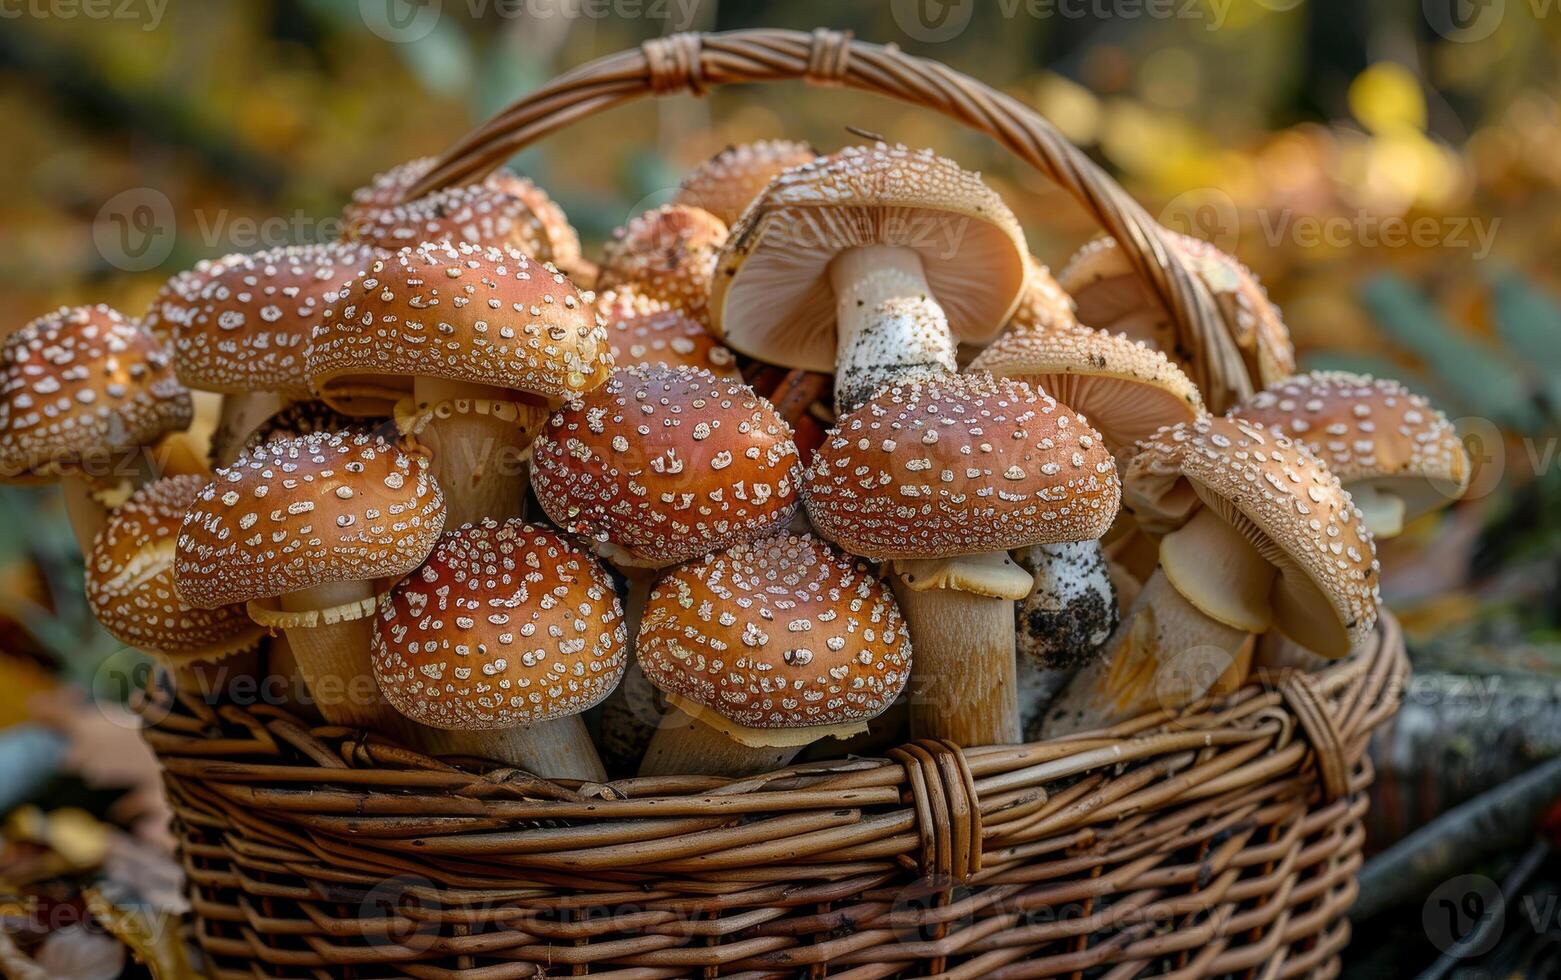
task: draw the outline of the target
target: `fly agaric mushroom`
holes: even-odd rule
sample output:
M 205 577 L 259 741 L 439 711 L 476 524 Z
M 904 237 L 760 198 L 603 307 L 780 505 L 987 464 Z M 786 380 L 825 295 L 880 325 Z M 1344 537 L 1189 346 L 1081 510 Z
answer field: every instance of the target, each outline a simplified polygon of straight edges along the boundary
M 445 522 L 444 498 L 424 459 L 368 434 L 322 433 L 262 445 L 217 472 L 190 507 L 176 545 L 175 574 L 179 596 L 193 608 L 211 609 L 242 602 L 261 626 L 282 630 L 322 716 L 332 723 L 395 731 L 404 727 L 375 689 L 369 656 L 377 594 L 385 584 L 415 570 L 433 549 Z
M 1124 502 L 1145 529 L 1161 536 L 1159 569 L 1148 579 L 1113 642 L 1107 661 L 1082 670 L 1052 713 L 1047 735 L 1097 727 L 1158 709 L 1180 708 L 1205 694 L 1226 692 L 1244 680 L 1254 635 L 1274 629 L 1326 657 L 1341 658 L 1375 626 L 1379 569 L 1371 536 L 1338 479 L 1310 450 L 1278 433 L 1244 420 L 1204 416 L 1166 429 L 1145 441 L 1124 477 Z
M 673 199 L 673 203 L 698 207 L 710 212 L 726 225 L 733 225 L 751 202 L 763 192 L 772 179 L 788 168 L 812 161 L 817 155 L 811 146 L 802 142 L 778 139 L 757 141 L 727 147 L 695 168 L 685 177 Z
M 208 480 L 198 474 L 167 477 L 142 487 L 111 513 L 85 561 L 85 593 L 92 612 L 108 633 L 125 644 L 158 656 L 181 674 L 200 663 L 214 663 L 257 648 L 263 632 L 250 618 L 241 602 L 206 609 L 191 608 L 175 592 L 174 569 L 175 544 L 186 513 Z
M 194 273 L 175 276 L 166 284 L 153 308 L 169 329 L 175 368 L 181 381 L 192 388 L 223 394 L 223 409 L 212 444 L 217 465 L 230 464 L 255 428 L 290 402 L 311 397 L 305 357 L 313 326 L 344 284 L 362 272 L 379 253 L 368 245 L 332 243 L 276 248 L 252 254 L 235 254 L 200 265 Z
M 374 671 L 387 700 L 405 716 L 435 731 L 421 731 L 423 749 L 490 757 L 545 777 L 600 781 L 607 778 L 580 715 L 614 690 L 625 668 L 627 639 L 621 609 L 610 578 L 596 559 L 554 532 L 516 520 L 486 521 L 445 532 L 423 565 L 382 595 L 373 646 Z
M 662 577 L 653 589 L 639 632 L 637 651 L 645 673 L 673 705 L 658 727 L 640 771 L 640 775 L 707 774 L 737 777 L 772 771 L 787 765 L 804 746 L 823 738 L 844 738 L 867 731 L 867 723 L 893 704 L 909 677 L 913 648 L 893 597 L 870 568 L 809 535 L 781 534 L 731 547 L 682 566 Z
M 1165 426 L 1196 419 L 1205 409 L 1195 385 L 1163 354 L 1124 336 L 1076 326 L 1010 330 L 977 356 L 968 369 L 1023 381 L 1048 393 L 1089 420 L 1119 460 L 1141 440 Z M 1033 545 L 1016 555 L 1019 564 L 1034 575 L 1034 588 L 1018 607 L 1019 648 L 1048 669 L 1074 668 L 1097 658 L 1118 622 L 1117 601 L 1098 540 Z
M 741 381 L 735 356 L 696 319 L 683 309 L 669 302 L 644 295 L 637 286 L 631 284 L 602 293 L 597 299 L 597 310 L 605 322 L 607 337 L 615 364 L 625 366 L 637 364 L 703 368 L 718 376 Z
M 1365 516 L 1366 525 L 1376 538 L 1395 537 L 1409 520 L 1451 504 L 1466 492 L 1472 467 L 1463 444 L 1451 423 L 1423 397 L 1411 392 L 1397 381 L 1342 372 L 1316 372 L 1275 383 L 1236 406 L 1229 414 L 1279 431 L 1302 443 L 1329 465 Z
M 603 327 L 587 302 L 561 273 L 510 248 L 428 243 L 378 261 L 344 289 L 337 305 L 324 313 L 309 352 L 308 369 L 320 397 L 334 408 L 354 415 L 386 415 L 393 407 L 401 430 L 429 449 L 435 474 L 447 497 L 451 526 L 522 515 L 526 485 L 524 454 L 552 405 L 597 387 L 608 375 L 612 363 Z
M 169 354 L 153 336 L 105 305 L 65 308 L 31 321 L 6 339 L 0 353 L 0 483 L 59 481 L 82 554 L 88 553 L 107 516 L 103 493 L 116 496 L 150 480 L 152 463 L 146 449 L 166 434 L 188 427 L 193 411 L 189 392 L 175 377 Z
M 997 335 L 1016 307 L 1025 286 L 1028 257 L 1019 224 L 1000 198 L 975 175 L 932 153 L 882 145 L 850 148 L 788 170 L 774 179 L 733 228 L 712 287 L 710 305 L 713 331 L 738 351 L 770 363 L 835 375 L 836 411 L 849 412 L 888 382 L 919 380 L 955 372 L 958 343 L 986 344 Z
M 1154 288 L 1139 275 L 1130 258 L 1110 236 L 1089 242 L 1075 254 L 1059 275 L 1060 285 L 1073 296 L 1078 320 L 1097 328 L 1124 332 L 1171 355 L 1184 367 L 1192 358 L 1177 336 L 1175 323 Z M 1295 373 L 1295 354 L 1289 332 L 1263 286 L 1246 266 L 1206 241 L 1173 232 L 1164 232 L 1164 240 L 1183 257 L 1214 298 L 1251 375 L 1266 385 Z
M 1007 551 L 1042 543 L 1096 539 L 1108 529 L 1118 509 L 1120 489 L 1115 466 L 1097 431 L 1052 398 L 1019 382 L 982 375 L 948 375 L 923 383 L 890 385 L 837 423 L 814 458 L 803 492 L 808 512 L 819 533 L 855 555 L 894 561 L 894 590 L 909 625 L 916 652 L 916 676 L 911 711 L 913 732 L 969 745 L 1008 743 L 1020 740 L 1015 680 L 1014 601 L 1029 595 L 1033 579 L 1009 560 Z
M 267 444 L 318 433 L 357 433 L 375 431 L 365 421 L 336 411 L 322 401 L 311 399 L 296 402 L 262 422 L 251 434 L 241 449 L 240 455 Z M 389 423 L 380 423 L 386 427 L 378 432 L 388 440 L 394 439 L 394 432 Z
M 710 213 L 696 207 L 672 204 L 639 214 L 615 233 L 614 239 L 607 246 L 597 282 L 603 290 L 632 284 L 640 294 L 667 302 L 703 322 L 708 318 L 707 308 L 714 268 L 729 234 L 726 225 Z

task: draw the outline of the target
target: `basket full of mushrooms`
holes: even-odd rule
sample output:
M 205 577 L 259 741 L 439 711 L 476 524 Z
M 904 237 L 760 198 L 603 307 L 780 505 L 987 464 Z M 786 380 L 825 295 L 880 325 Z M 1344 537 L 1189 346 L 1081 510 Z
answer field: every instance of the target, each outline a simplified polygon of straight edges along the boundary
M 169 668 L 144 700 L 145 736 L 163 761 L 200 944 L 212 976 L 616 977 L 1332 975 L 1361 858 L 1369 734 L 1395 711 L 1407 671 L 1397 625 L 1378 605 L 1375 540 L 1462 494 L 1470 465 L 1447 419 L 1396 382 L 1342 374 L 1297 375 L 1285 324 L 1250 271 L 1209 244 L 1167 232 L 1031 110 L 939 65 L 829 31 L 673 35 L 578 68 L 507 109 L 442 156 L 397 166 L 353 195 L 342 241 L 210 260 L 172 279 L 139 322 L 100 306 L 63 310 L 27 325 L 4 346 L 0 462 L 8 479 L 60 482 L 83 547 L 90 604 L 108 631 Z M 635 217 L 594 260 L 546 192 L 496 164 L 573 119 L 641 97 L 785 78 L 856 87 L 931 107 L 984 132 L 1079 198 L 1107 232 L 1051 276 L 1000 196 L 954 160 L 883 143 L 828 150 L 780 139 L 731 148 L 690 172 L 673 202 Z M 208 459 L 171 449 L 191 422 L 191 388 L 223 397 Z

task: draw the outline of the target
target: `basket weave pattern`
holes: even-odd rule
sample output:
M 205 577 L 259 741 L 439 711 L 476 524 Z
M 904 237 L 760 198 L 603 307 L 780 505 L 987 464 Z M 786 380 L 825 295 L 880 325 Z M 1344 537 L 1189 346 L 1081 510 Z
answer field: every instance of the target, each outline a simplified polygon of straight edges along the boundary
M 946 977 L 1336 975 L 1361 855 L 1370 732 L 1394 713 L 1408 672 L 1397 624 L 1385 615 L 1367 648 L 1319 673 L 1263 676 L 1229 697 L 1050 742 L 973 748 L 923 740 L 878 758 L 812 763 L 737 782 L 709 777 L 656 777 L 586 785 L 420 755 L 374 735 L 310 724 L 276 707 L 212 703 L 184 694 L 149 698 L 146 737 L 163 762 L 201 942 L 216 976 L 499 978 L 569 975 L 641 980 L 678 977 Z M 987 134 L 1071 192 L 1126 249 L 1175 317 L 1209 407 L 1218 410 L 1251 389 L 1228 324 L 1140 206 L 1029 108 L 943 66 L 831 32 L 759 31 L 671 36 L 573 70 L 507 109 L 455 146 L 411 195 L 480 177 L 532 141 L 581 118 L 647 94 L 700 93 L 717 84 L 792 79 L 871 90 L 937 110 Z

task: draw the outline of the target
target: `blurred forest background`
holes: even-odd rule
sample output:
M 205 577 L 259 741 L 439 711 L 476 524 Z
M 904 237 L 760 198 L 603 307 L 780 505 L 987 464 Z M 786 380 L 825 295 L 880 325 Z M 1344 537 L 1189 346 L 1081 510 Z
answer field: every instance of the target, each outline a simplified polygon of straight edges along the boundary
M 1036 106 L 1171 227 L 1213 240 L 1255 269 L 1285 313 L 1305 365 L 1397 375 L 1457 418 L 1479 467 L 1469 500 L 1384 546 L 1385 593 L 1411 635 L 1419 694 L 1379 750 L 1384 785 L 1372 828 L 1382 843 L 1561 750 L 1561 466 L 1561 4 L 1538 0 L 1143 0 L 886 0 L 435 0 L 408 7 L 406 0 L 0 0 L 0 334 L 60 305 L 100 301 L 139 315 L 165 278 L 205 257 L 335 237 L 341 203 L 375 171 L 444 148 L 474 124 L 563 69 L 669 31 L 829 25 L 938 59 Z M 95 629 L 81 599 L 79 564 L 55 494 L 4 486 L 0 491 L 0 730 L 0 759 L 27 758 L 28 778 L 0 777 L 0 814 L 9 813 L 0 865 L 0 906 L 44 868 L 100 872 L 106 854 L 132 841 L 152 859 L 161 840 L 154 779 L 116 707 L 133 655 Z M 718 90 L 710 99 L 649 100 L 569 128 L 512 161 L 557 198 L 591 244 L 635 214 L 668 199 L 685 168 L 732 143 L 779 135 L 806 138 L 825 151 L 859 140 L 847 126 L 937 150 L 983 172 L 1021 218 L 1035 254 L 1055 268 L 1097 231 L 1072 201 L 990 143 L 926 111 L 851 92 L 782 85 Z

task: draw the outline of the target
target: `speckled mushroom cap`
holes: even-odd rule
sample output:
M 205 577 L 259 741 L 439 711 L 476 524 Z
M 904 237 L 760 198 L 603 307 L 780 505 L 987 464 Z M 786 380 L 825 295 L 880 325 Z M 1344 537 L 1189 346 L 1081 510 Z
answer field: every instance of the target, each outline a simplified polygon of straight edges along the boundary
M 749 729 L 811 729 L 804 737 L 817 738 L 819 728 L 862 727 L 893 703 L 909 677 L 912 655 L 910 638 L 894 598 L 869 566 L 838 552 L 813 536 L 782 533 L 725 549 L 679 567 L 660 578 L 650 593 L 638 635 L 636 655 L 648 679 L 664 692 Z
M 1407 520 L 1444 506 L 1461 497 L 1469 484 L 1471 465 L 1465 448 L 1452 424 L 1423 397 L 1411 392 L 1397 381 L 1344 372 L 1315 372 L 1276 383 L 1233 408 L 1229 414 L 1276 429 L 1302 443 L 1323 460 L 1346 487 L 1369 485 L 1404 500 Z
M 375 431 L 392 442 L 397 435 L 394 423 L 387 420 L 380 423 L 382 427 L 377 429 L 372 421 L 341 414 L 322 401 L 310 399 L 293 403 L 262 423 L 247 439 L 240 452 L 247 452 L 263 445 L 313 434 L 338 432 L 355 434 Z
M 1179 349 L 1172 320 L 1152 287 L 1140 277 L 1126 254 L 1110 236 L 1090 241 L 1076 253 L 1059 275 L 1060 285 L 1074 297 L 1077 318 L 1092 327 L 1127 332 L 1186 363 L 1191 353 Z M 1169 231 L 1165 234 L 1172 247 L 1180 251 L 1220 306 L 1251 374 L 1265 385 L 1295 373 L 1295 354 L 1290 335 L 1278 310 L 1257 278 L 1245 265 L 1204 240 Z
M 602 555 L 623 566 L 660 567 L 691 559 L 731 544 L 765 535 L 787 524 L 796 511 L 801 469 L 791 429 L 767 401 L 741 382 L 716 377 L 701 369 L 636 366 L 617 369 L 605 385 L 554 413 L 532 447 L 534 491 L 551 521 L 566 530 L 591 540 Z
M 612 362 L 604 330 L 589 304 L 563 274 L 512 249 L 442 243 L 422 245 L 374 262 L 367 271 L 345 287 L 337 304 L 324 312 L 308 354 L 308 369 L 314 388 L 329 405 L 350 414 L 386 416 L 399 398 L 409 394 L 416 375 L 512 389 L 545 401 L 558 401 L 595 387 L 607 376 Z
M 0 353 L 0 481 L 19 482 L 90 469 L 96 464 L 108 465 L 107 455 L 151 444 L 166 433 L 188 428 L 194 412 L 189 392 L 175 377 L 170 356 L 153 336 L 106 305 L 64 308 L 30 322 L 6 338 Z
M 194 610 L 181 601 L 174 588 L 174 547 L 186 513 L 207 480 L 202 476 L 184 475 L 165 478 L 143 486 L 113 511 L 86 558 L 85 593 L 93 613 L 109 634 L 132 647 L 182 660 L 214 660 L 255 645 L 261 632 L 240 603 Z
M 1085 417 L 1100 432 L 1110 450 L 1119 455 L 1164 426 L 1191 420 L 1204 412 L 1203 399 L 1190 379 L 1166 356 L 1138 340 L 1077 326 L 1022 330 L 1011 329 L 971 361 L 969 370 L 1022 380 L 1054 396 Z
M 1064 405 L 1023 383 L 982 375 L 951 375 L 931 381 L 884 387 L 856 410 L 839 419 L 816 454 L 803 489 L 808 512 L 818 532 L 852 553 L 878 559 L 935 559 L 1008 550 L 1038 544 L 1096 539 L 1106 532 L 1119 508 L 1120 488 L 1115 464 L 1098 432 Z
M 817 155 L 811 146 L 802 142 L 777 139 L 755 141 L 726 148 L 692 170 L 683 180 L 674 198 L 674 203 L 696 206 L 709 211 L 727 225 L 735 223 L 749 204 L 762 193 L 772 179 L 786 169 L 812 161 Z
M 216 473 L 191 505 L 177 542 L 175 571 L 178 593 L 190 606 L 205 608 L 276 597 L 325 584 L 395 578 L 414 570 L 431 551 L 444 525 L 445 501 L 422 456 L 408 454 L 384 440 L 368 434 L 320 433 L 258 447 Z
M 956 342 L 984 344 L 995 338 L 1014 311 L 1025 285 L 1028 254 L 1019 223 L 997 195 L 974 174 L 933 153 L 877 144 L 872 147 L 851 147 L 788 170 L 776 177 L 733 228 L 711 287 L 710 310 L 713 330 L 737 351 L 778 365 L 825 373 L 835 370 L 837 305 L 827 269 L 837 253 L 857 246 L 884 245 L 912 248 L 922 255 L 923 271 Z
M 671 203 L 635 216 L 625 227 L 618 229 L 605 251 L 598 279 L 599 287 L 605 289 L 632 283 L 644 295 L 666 301 L 705 321 L 711 282 L 720 252 L 728 237 L 727 226 L 712 214 L 700 208 Z
M 487 519 L 444 533 L 423 565 L 381 597 L 372 649 L 375 674 L 381 690 L 396 709 L 416 722 L 448 730 L 488 730 L 530 725 L 583 712 L 603 700 L 619 683 L 627 662 L 626 627 L 611 579 L 595 558 L 556 533 L 512 519 L 501 524 Z
M 1169 427 L 1142 443 L 1142 450 L 1127 467 L 1124 479 L 1124 502 L 1147 531 L 1161 535 L 1184 525 L 1201 506 L 1209 507 L 1235 529 L 1280 573 L 1270 596 L 1274 626 L 1318 653 L 1338 657 L 1367 636 L 1377 620 L 1379 570 L 1373 541 L 1339 479 L 1305 447 L 1272 430 L 1246 420 L 1204 416 L 1193 422 Z
M 597 309 L 605 324 L 614 363 L 619 365 L 658 364 L 669 367 L 702 367 L 716 375 L 741 380 L 735 355 L 708 332 L 704 325 L 682 309 L 668 302 L 645 295 L 634 284 L 603 292 L 598 298 Z
M 343 284 L 366 270 L 380 252 L 364 244 L 332 243 L 277 248 L 252 254 L 234 254 L 203 267 L 194 277 L 175 276 L 165 288 L 173 294 L 157 305 L 172 326 L 172 349 L 179 380 L 194 388 L 225 393 L 276 392 L 291 398 L 307 397 L 309 390 L 305 356 L 313 328 L 326 306 L 334 303 Z
M 1072 298 L 1063 290 L 1046 265 L 1030 255 L 1027 259 L 1027 276 L 1025 289 L 1010 319 L 1005 335 L 1034 330 L 1070 329 L 1078 326 Z

